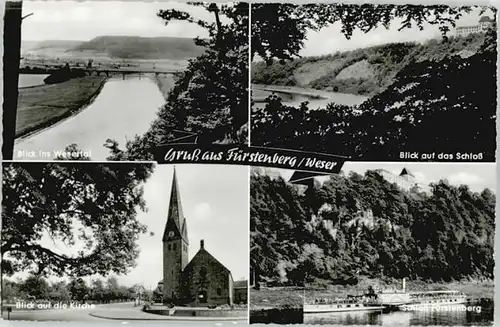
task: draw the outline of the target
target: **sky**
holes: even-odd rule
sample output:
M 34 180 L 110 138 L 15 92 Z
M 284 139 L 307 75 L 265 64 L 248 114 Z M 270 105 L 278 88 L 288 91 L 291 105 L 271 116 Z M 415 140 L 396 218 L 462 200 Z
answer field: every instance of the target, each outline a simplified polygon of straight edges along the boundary
M 189 261 L 196 254 L 200 247 L 200 240 L 204 240 L 204 248 L 231 271 L 234 280 L 249 279 L 249 168 L 244 166 L 183 164 L 175 166 L 184 216 L 187 221 L 189 245 Z M 137 219 L 148 227 L 148 233 L 142 235 L 138 241 L 140 252 L 136 267 L 131 269 L 127 275 L 115 275 L 121 285 L 130 286 L 141 284 L 147 289 L 155 289 L 158 283 L 163 277 L 162 237 L 167 218 L 173 173 L 173 165 L 156 165 L 156 169 L 144 186 L 144 198 L 148 209 L 146 213 L 139 211 Z M 48 237 L 41 241 L 42 245 L 59 253 L 75 254 L 79 248 L 79 244 L 69 249 L 61 243 L 55 245 Z M 23 272 L 15 274 L 11 279 L 25 278 L 28 274 Z M 83 279 L 88 281 L 102 276 L 91 276 Z M 56 281 L 60 278 L 50 277 L 50 281 Z M 155 235 L 150 235 L 151 230 Z
M 422 42 L 429 39 L 441 37 L 439 29 L 435 26 L 428 24 L 424 25 L 424 30 L 422 31 L 415 27 L 398 31 L 401 21 L 400 19 L 395 19 L 388 30 L 383 27 L 380 27 L 366 34 L 358 30 L 355 31 L 351 39 L 347 40 L 341 32 L 341 26 L 338 22 L 324 28 L 318 32 L 310 31 L 307 35 L 307 39 L 304 43 L 304 47 L 300 52 L 300 56 L 314 56 L 334 53 L 337 51 L 345 51 L 389 43 L 398 42 Z M 464 16 L 456 22 L 457 26 L 477 25 L 480 11 L 477 9 Z M 494 18 L 492 11 L 488 11 L 483 14 Z
M 472 191 L 479 192 L 487 188 L 496 193 L 496 168 L 494 163 L 403 163 L 357 162 L 346 162 L 342 168 L 342 170 L 346 175 L 352 171 L 363 175 L 367 170 L 384 169 L 399 175 L 403 168 L 407 168 L 415 177 L 417 183 L 421 183 L 428 186 L 430 183 L 437 182 L 442 179 L 447 179 L 450 184 L 457 186 L 464 184 L 469 186 Z M 285 180 L 289 179 L 294 172 L 291 170 L 281 170 L 280 173 Z
M 185 22 L 174 21 L 165 26 L 164 21 L 155 15 L 161 9 L 175 9 L 188 12 L 197 18 L 213 22 L 213 16 L 202 8 L 190 6 L 184 3 L 172 2 L 139 2 L 101 1 L 23 1 L 23 15 L 34 14 L 24 20 L 22 26 L 22 41 L 62 40 L 77 40 L 86 41 L 98 36 L 130 36 L 153 37 L 208 37 L 207 31 L 197 25 Z

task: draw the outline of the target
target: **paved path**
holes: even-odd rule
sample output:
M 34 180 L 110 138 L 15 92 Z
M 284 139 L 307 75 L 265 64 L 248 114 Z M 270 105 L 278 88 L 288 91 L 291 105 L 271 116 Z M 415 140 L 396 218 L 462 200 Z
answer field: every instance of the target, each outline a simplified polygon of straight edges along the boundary
M 156 321 L 160 322 L 171 321 L 175 323 L 182 321 L 182 323 L 195 324 L 226 325 L 247 324 L 247 318 L 227 317 L 173 317 L 144 313 L 141 306 L 134 307 L 134 303 L 129 303 L 122 303 L 99 305 L 92 309 L 77 309 L 73 308 L 63 309 L 33 310 L 14 310 L 10 315 L 10 320 L 41 321 L 71 321 L 75 322 L 88 321 L 102 321 L 110 320 L 121 321 Z M 8 319 L 7 312 L 3 312 L 2 319 Z

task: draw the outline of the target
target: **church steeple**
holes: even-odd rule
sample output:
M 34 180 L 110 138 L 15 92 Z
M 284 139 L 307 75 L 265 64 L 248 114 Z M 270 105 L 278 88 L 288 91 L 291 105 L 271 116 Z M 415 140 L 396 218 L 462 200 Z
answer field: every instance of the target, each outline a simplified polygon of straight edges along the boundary
M 163 237 L 163 242 L 169 237 L 168 235 L 172 232 L 174 232 L 175 236 L 179 237 L 179 236 L 187 242 L 187 227 L 186 220 L 183 214 L 183 212 L 179 189 L 176 173 L 175 167 L 174 165 L 173 175 L 170 198 L 167 220 Z
M 187 227 L 186 220 L 183 213 L 178 183 L 175 168 L 174 166 L 171 190 L 170 200 L 166 225 L 162 240 L 163 244 L 163 301 L 166 303 L 176 303 L 182 298 L 182 273 L 188 262 L 188 246 Z

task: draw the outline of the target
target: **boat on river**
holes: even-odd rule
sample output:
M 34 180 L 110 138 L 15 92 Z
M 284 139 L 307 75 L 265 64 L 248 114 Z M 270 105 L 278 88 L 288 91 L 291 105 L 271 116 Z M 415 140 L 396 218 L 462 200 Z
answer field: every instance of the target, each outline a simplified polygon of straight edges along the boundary
M 368 293 L 361 295 L 349 295 L 344 298 L 315 298 L 309 303 L 304 305 L 304 313 L 323 313 L 336 312 L 359 311 L 401 310 L 406 311 L 422 307 L 435 306 L 444 306 L 460 304 L 467 304 L 467 296 L 462 292 L 453 290 L 408 292 L 406 290 L 406 282 L 403 278 L 403 288 L 392 290 L 388 289 L 375 292 L 373 288 L 370 288 Z
M 440 291 L 433 291 L 411 292 L 409 293 L 410 299 L 410 303 L 400 306 L 400 309 L 405 310 L 410 310 L 416 307 L 439 306 L 443 306 L 463 304 L 467 304 L 467 296 L 463 293 L 459 291 L 449 290 L 444 290 Z
M 375 297 L 366 295 L 359 296 L 349 296 L 345 298 L 318 298 L 314 299 L 314 303 L 308 304 L 304 304 L 304 313 L 323 313 L 340 312 L 363 311 L 382 311 L 384 308 Z

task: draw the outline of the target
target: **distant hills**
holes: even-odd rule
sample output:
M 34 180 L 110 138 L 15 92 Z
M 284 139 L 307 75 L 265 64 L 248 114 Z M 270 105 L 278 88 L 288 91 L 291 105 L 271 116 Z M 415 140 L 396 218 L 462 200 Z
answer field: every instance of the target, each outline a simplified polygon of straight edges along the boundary
M 68 54 L 73 54 L 77 55 L 83 53 L 87 55 L 94 53 L 108 56 L 112 58 L 129 59 L 160 59 L 183 60 L 196 57 L 200 55 L 204 52 L 204 48 L 195 45 L 193 39 L 189 38 L 169 37 L 156 37 L 152 38 L 132 36 L 100 36 L 87 41 L 48 40 L 35 43 L 31 41 L 23 42 L 23 49 L 32 52 L 37 52 L 41 51 L 46 52 L 52 49 L 57 52 L 62 50 Z

